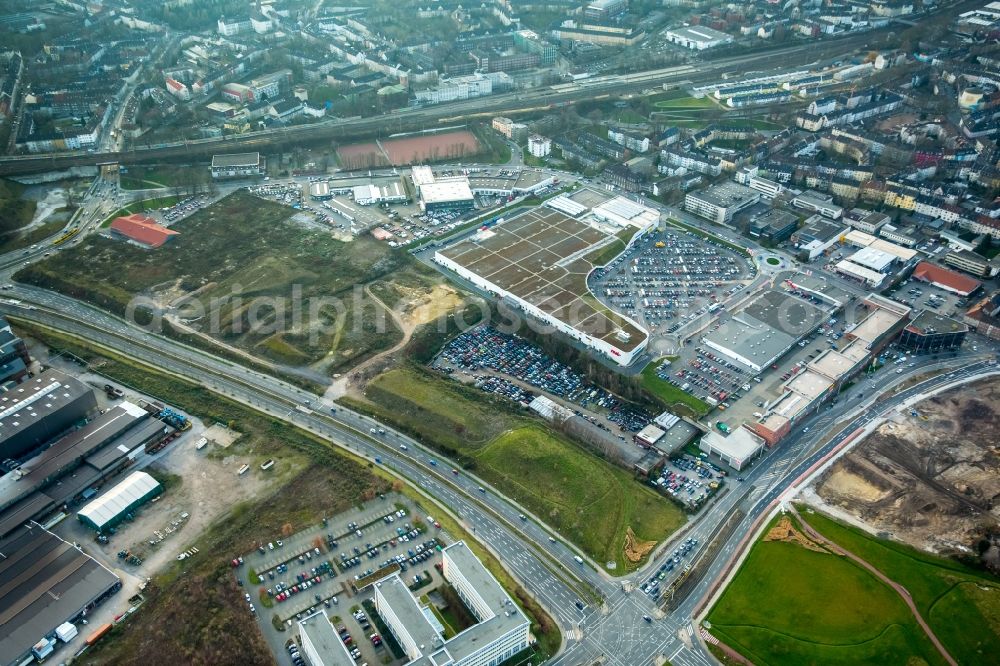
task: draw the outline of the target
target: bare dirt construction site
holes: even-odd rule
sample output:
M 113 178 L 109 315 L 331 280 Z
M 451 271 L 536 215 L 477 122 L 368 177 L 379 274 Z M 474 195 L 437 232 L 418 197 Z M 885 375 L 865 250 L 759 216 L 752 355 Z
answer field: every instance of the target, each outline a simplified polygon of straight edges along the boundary
M 980 540 L 999 531 L 1000 509 L 996 504 L 1000 493 L 1000 380 L 994 378 L 952 390 L 925 400 L 881 426 L 829 469 L 806 494 L 806 500 L 867 529 L 885 533 L 914 547 L 943 554 L 974 553 Z

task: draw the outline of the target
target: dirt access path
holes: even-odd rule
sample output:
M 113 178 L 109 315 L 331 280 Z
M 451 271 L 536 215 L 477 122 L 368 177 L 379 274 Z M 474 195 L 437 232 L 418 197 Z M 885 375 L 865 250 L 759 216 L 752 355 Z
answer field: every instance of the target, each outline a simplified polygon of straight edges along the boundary
M 864 568 L 899 594 L 926 635 L 946 661 L 952 666 L 958 666 L 956 661 L 946 649 L 920 614 L 906 588 L 888 577 L 878 569 L 854 553 L 843 548 L 826 538 L 805 521 L 793 506 L 789 506 L 790 511 L 802 526 L 807 535 L 816 542 L 821 544 L 835 554 L 843 554 Z
M 323 397 L 324 402 L 332 405 L 335 401 L 349 392 L 352 377 L 360 378 L 364 376 L 364 371 L 369 368 L 377 366 L 380 362 L 402 350 L 409 342 L 413 332 L 419 323 L 416 319 L 406 322 L 395 309 L 391 308 L 370 290 L 370 285 L 366 284 L 364 288 L 365 294 L 369 297 L 387 312 L 397 327 L 403 334 L 402 340 L 394 346 L 371 357 L 335 379 L 330 385 Z

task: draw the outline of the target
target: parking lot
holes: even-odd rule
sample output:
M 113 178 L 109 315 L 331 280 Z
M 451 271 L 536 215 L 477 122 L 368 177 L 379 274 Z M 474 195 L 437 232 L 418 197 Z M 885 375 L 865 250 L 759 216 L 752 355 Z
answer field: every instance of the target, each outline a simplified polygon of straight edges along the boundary
M 887 296 L 913 308 L 918 311 L 924 309 L 946 316 L 961 318 L 969 304 L 969 300 L 956 294 L 927 283 L 913 280 L 906 280 L 897 287 L 888 293 Z
M 637 432 L 650 423 L 654 416 L 624 404 L 609 392 L 586 381 L 583 376 L 546 354 L 539 348 L 518 337 L 500 332 L 490 326 L 478 326 L 456 337 L 444 347 L 431 366 L 450 374 L 458 369 L 473 375 L 478 386 L 484 390 L 521 402 L 534 397 L 511 389 L 510 383 L 488 381 L 476 375 L 484 370 L 490 370 L 516 379 L 543 392 L 579 406 L 577 413 L 598 427 L 610 431 L 613 426 L 622 432 Z M 626 439 L 624 435 L 617 435 L 621 441 Z M 605 420 L 614 425 L 605 425 Z
M 732 401 L 738 400 L 751 389 L 751 382 L 760 383 L 762 379 L 747 368 L 707 348 L 699 346 L 694 349 L 694 356 L 687 361 L 687 366 L 676 370 L 674 365 L 662 367 L 657 372 L 659 377 L 723 410 L 728 409 Z
M 396 571 L 410 584 L 415 585 L 414 575 L 423 587 L 441 578 L 434 566 L 440 561 L 439 549 L 451 541 L 430 516 L 421 514 L 418 507 L 401 496 L 391 494 L 344 514 L 324 520 L 322 524 L 292 535 L 276 535 L 273 540 L 258 545 L 257 549 L 237 557 L 231 562 L 239 584 L 244 587 L 247 610 L 255 615 L 271 645 L 287 644 L 296 631 L 296 621 L 318 611 L 324 612 L 338 628 L 343 628 L 342 638 L 351 650 L 357 650 L 356 662 L 374 664 L 396 661 L 380 631 L 353 615 L 370 595 L 363 593 L 366 585 Z M 284 664 L 291 654 L 278 658 Z M 379 633 L 377 641 L 370 637 Z
M 148 211 L 148 215 L 160 221 L 166 226 L 181 220 L 195 212 L 201 208 L 207 206 L 209 202 L 209 195 L 198 195 L 200 196 L 188 197 L 178 202 L 172 206 L 152 211 Z
M 753 269 L 746 259 L 733 251 L 708 242 L 687 232 L 669 230 L 648 234 L 605 268 L 596 270 L 591 277 L 590 288 L 607 305 L 639 322 L 653 335 L 674 332 L 687 322 L 719 308 L 724 301 L 738 291 L 753 276 Z
M 720 488 L 728 474 L 719 467 L 706 459 L 686 454 L 682 454 L 668 458 L 657 476 L 650 476 L 649 483 L 666 494 L 694 509 L 699 507 Z

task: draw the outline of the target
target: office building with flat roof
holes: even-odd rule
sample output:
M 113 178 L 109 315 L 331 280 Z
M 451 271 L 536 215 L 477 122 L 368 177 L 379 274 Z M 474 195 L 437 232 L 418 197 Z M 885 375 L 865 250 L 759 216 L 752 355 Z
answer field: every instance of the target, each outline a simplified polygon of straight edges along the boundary
M 931 353 L 960 348 L 969 330 L 969 326 L 962 322 L 928 310 L 923 310 L 902 329 L 897 344 L 902 348 L 919 353 Z
M 321 609 L 298 622 L 300 643 L 304 655 L 308 663 L 312 666 L 357 666 L 336 630 L 327 617 L 325 612 Z
M 740 211 L 758 202 L 761 197 L 761 193 L 750 188 L 733 182 L 724 182 L 701 191 L 687 193 L 685 198 L 684 209 L 689 212 L 721 225 L 729 225 L 734 215 Z
M 530 638 L 530 621 L 489 572 L 463 542 L 459 541 L 442 550 L 442 576 L 455 590 L 469 612 L 476 620 L 475 624 L 447 640 L 443 638 L 441 627 L 430 609 L 423 606 L 407 587 L 397 573 L 375 584 L 374 591 L 376 609 L 407 657 L 406 665 L 423 666 L 496 666 L 528 648 Z

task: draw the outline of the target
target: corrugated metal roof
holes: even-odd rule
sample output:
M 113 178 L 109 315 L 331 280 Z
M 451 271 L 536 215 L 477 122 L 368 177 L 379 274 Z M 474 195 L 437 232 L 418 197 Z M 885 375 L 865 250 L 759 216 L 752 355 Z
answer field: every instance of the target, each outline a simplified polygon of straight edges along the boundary
M 138 471 L 130 475 L 106 493 L 88 504 L 80 510 L 79 516 L 87 519 L 99 528 L 115 519 L 120 513 L 135 502 L 154 490 L 160 487 L 159 483 L 146 472 Z

